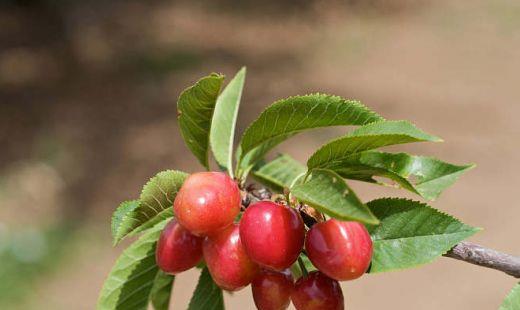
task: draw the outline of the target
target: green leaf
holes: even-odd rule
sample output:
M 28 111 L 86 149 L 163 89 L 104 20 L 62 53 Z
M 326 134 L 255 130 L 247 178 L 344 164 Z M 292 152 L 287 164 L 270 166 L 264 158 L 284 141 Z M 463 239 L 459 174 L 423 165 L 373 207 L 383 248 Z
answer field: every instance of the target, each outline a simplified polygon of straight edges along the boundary
M 168 208 L 162 211 L 141 225 L 136 228 L 126 235 L 127 237 L 129 236 L 133 236 L 137 234 L 141 233 L 149 229 L 154 227 L 157 223 L 161 222 L 164 220 L 168 219 L 172 219 L 174 216 L 173 208 L 168 207 Z
M 370 272 L 375 273 L 408 268 L 432 262 L 436 258 L 444 254 L 456 244 L 476 233 L 479 229 L 471 227 L 450 216 L 422 203 L 405 199 L 385 198 L 372 201 L 367 204 L 374 214 L 378 217 L 381 222 L 379 226 L 367 226 L 373 240 L 374 252 Z
M 406 143 L 428 141 L 436 142 L 443 141 L 439 138 L 425 133 L 407 121 L 383 121 L 372 123 L 358 128 L 345 136 L 331 141 L 320 148 L 310 157 L 307 163 L 309 170 L 317 168 L 325 168 L 334 170 L 341 167 L 344 160 L 348 157 L 361 152 L 385 146 Z
M 233 156 L 233 145 L 236 121 L 247 69 L 243 67 L 228 84 L 217 99 L 211 125 L 210 138 L 210 144 L 216 161 L 223 170 L 227 170 L 233 178 L 232 158 Z
M 205 267 L 202 271 L 196 288 L 188 307 L 188 310 L 221 310 L 225 309 L 222 290 L 216 285 L 211 276 L 207 267 Z
M 162 230 L 169 220 L 165 220 L 157 225 L 151 230 L 138 239 L 123 252 L 116 262 L 102 288 L 97 306 L 97 310 L 105 310 L 122 309 L 126 310 L 141 309 L 146 309 L 149 301 L 150 294 L 156 278 L 158 271 L 155 259 L 155 249 L 157 240 Z
M 519 310 L 520 308 L 520 283 L 516 284 L 508 295 L 504 300 L 502 304 L 499 309 L 500 310 Z
M 385 177 L 398 183 L 401 187 L 416 193 L 429 200 L 434 200 L 447 188 L 457 180 L 461 174 L 474 167 L 474 165 L 465 165 L 459 166 L 447 163 L 431 157 L 415 156 L 404 153 L 397 153 L 397 154 L 373 151 L 367 151 L 346 157 L 332 167 L 338 174 L 345 178 L 381 184 L 382 185 L 393 185 L 385 182 L 375 180 L 373 176 Z
M 152 305 L 155 310 L 169 310 L 169 303 L 175 277 L 172 275 L 167 274 L 160 270 L 159 270 L 156 275 L 150 294 L 150 301 Z
M 121 224 L 123 220 L 127 215 L 127 214 L 135 209 L 139 206 L 139 201 L 137 200 L 131 200 L 133 201 L 128 201 L 122 202 L 113 214 L 111 224 L 112 236 L 114 240 L 114 246 L 117 242 L 116 241 L 117 237 L 120 233 L 121 228 Z
M 194 85 L 183 91 L 179 97 L 177 104 L 178 114 L 178 119 L 181 133 L 186 144 L 202 165 L 209 170 L 208 156 L 209 142 L 209 138 L 212 118 L 216 102 L 224 79 L 223 75 L 214 73 L 201 79 Z
M 336 96 L 320 94 L 313 94 L 302 96 L 291 97 L 276 102 L 263 111 L 259 117 L 247 129 L 242 137 L 241 143 L 240 162 L 239 166 L 244 170 L 263 157 L 270 149 L 290 137 L 304 130 L 321 127 L 344 125 L 364 125 L 373 122 L 383 120 L 381 116 L 370 110 L 358 101 L 346 100 Z
M 283 188 L 290 188 L 294 180 L 306 172 L 306 167 L 288 155 L 287 154 L 283 154 L 272 161 L 261 166 L 253 172 L 253 175 L 258 181 L 276 191 L 283 191 Z
M 323 169 L 317 169 L 312 172 L 309 180 L 302 184 L 298 184 L 293 187 L 291 192 L 297 199 L 334 218 L 342 220 L 352 220 L 370 224 L 378 224 L 379 222 L 366 205 L 362 203 L 356 195 L 339 175 L 332 171 Z
M 139 229 L 140 226 L 144 225 L 144 228 L 148 228 L 161 219 L 168 218 L 168 212 L 164 210 L 173 208 L 173 203 L 178 191 L 189 174 L 180 171 L 170 170 L 160 172 L 148 182 L 143 188 L 139 201 L 139 205 L 134 209 L 126 214 L 121 221 L 117 233 L 114 238 L 114 243 L 117 243 L 135 230 L 142 231 L 145 229 Z
M 279 136 L 281 137 L 274 138 L 264 143 L 250 151 L 242 157 L 241 155 L 242 153 L 241 146 L 238 147 L 237 152 L 238 163 L 237 168 L 237 173 L 240 179 L 247 176 L 252 168 L 263 158 L 265 154 L 271 150 L 274 147 L 289 137 L 290 136 Z

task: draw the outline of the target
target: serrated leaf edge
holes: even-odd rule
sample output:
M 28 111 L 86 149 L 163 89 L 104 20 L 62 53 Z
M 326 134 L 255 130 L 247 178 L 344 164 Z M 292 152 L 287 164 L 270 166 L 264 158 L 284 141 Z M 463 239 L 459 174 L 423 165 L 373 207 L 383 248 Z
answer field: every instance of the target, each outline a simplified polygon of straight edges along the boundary
M 428 204 L 423 202 L 407 198 L 395 197 L 382 197 L 380 198 L 374 199 L 366 203 L 366 205 L 370 208 L 369 204 L 372 203 L 376 203 L 380 201 L 401 201 L 409 203 L 412 203 L 420 205 L 420 207 L 428 208 L 440 214 L 458 222 L 470 228 L 482 230 L 483 229 L 479 228 L 468 225 L 457 218 L 441 210 L 434 208 Z
M 171 169 L 167 169 L 159 172 L 148 180 L 142 188 L 140 194 L 140 198 L 136 200 L 139 201 L 139 205 L 142 203 L 141 198 L 144 194 L 145 188 L 151 184 L 153 184 L 153 181 L 157 178 L 162 174 L 170 173 L 174 173 L 177 175 L 184 175 L 189 176 L 189 174 L 185 172 L 178 170 Z M 141 226 L 144 225 L 153 219 L 153 217 L 147 219 L 147 221 L 143 223 L 139 226 L 129 231 L 124 235 L 118 238 L 114 238 L 114 246 L 120 243 L 125 238 L 133 235 L 133 232 Z M 165 191 L 160 187 L 158 187 L 161 192 L 166 196 L 169 202 L 171 202 L 173 208 L 173 202 Z M 127 220 L 131 220 L 136 221 L 136 219 L 127 217 L 125 216 L 118 225 L 120 226 Z M 154 215 L 157 216 L 166 210 L 168 208 L 165 208 L 158 212 Z M 147 206 L 155 211 L 158 211 L 153 208 L 149 206 Z M 157 199 L 154 197 L 155 201 Z M 175 192 L 178 193 L 178 190 Z
M 209 78 L 214 78 L 221 79 L 221 83 L 220 88 L 218 92 L 217 99 L 222 89 L 222 83 L 225 79 L 225 75 L 218 73 L 213 72 L 208 75 L 198 79 L 194 84 L 184 89 L 179 95 L 177 99 L 177 104 L 176 106 L 178 114 L 177 119 L 178 120 L 182 114 L 182 111 L 179 111 L 178 103 L 180 98 L 186 93 L 190 91 L 199 85 L 202 80 Z M 203 166 L 209 170 L 209 147 L 202 151 L 206 152 L 205 153 L 205 157 L 204 162 L 200 162 L 200 159 L 194 154 L 193 154 L 196 158 Z M 183 131 L 181 128 L 180 132 L 183 139 L 188 148 L 191 149 L 187 144 L 187 139 L 188 138 L 184 137 Z M 210 136 L 208 133 L 207 138 L 207 145 L 210 146 Z M 214 110 L 213 110 L 210 119 L 210 123 L 212 119 Z M 211 129 L 211 123 L 210 125 L 210 131 Z
M 244 131 L 240 144 L 242 147 L 244 135 L 250 131 L 250 128 L 272 108 L 282 104 L 286 101 L 291 100 L 298 98 L 302 98 L 316 96 L 323 96 L 340 100 L 346 103 L 353 104 L 358 108 L 364 108 L 372 117 L 380 119 L 373 122 L 384 121 L 385 119 L 376 112 L 370 109 L 359 100 L 342 98 L 341 96 L 333 95 L 318 92 L 302 95 L 295 95 L 280 99 L 274 102 L 270 105 L 266 107 L 256 119 L 252 122 L 249 125 Z M 241 152 L 240 156 L 240 160 L 243 159 L 246 154 L 263 143 L 284 135 L 294 133 L 299 133 L 308 129 L 303 129 L 301 130 L 296 130 L 282 134 L 274 136 L 257 144 L 250 148 L 249 152 Z
M 316 167 L 309 167 L 309 165 L 316 155 L 320 153 L 324 149 L 333 143 L 341 141 L 348 138 L 377 137 L 411 137 L 417 140 L 412 142 L 442 142 L 444 141 L 440 138 L 427 133 L 417 127 L 412 123 L 408 121 L 391 121 L 383 120 L 369 123 L 365 125 L 358 127 L 358 129 L 368 125 L 374 125 L 378 123 L 399 122 L 403 122 L 408 123 L 420 132 L 426 136 L 433 137 L 430 139 L 426 139 L 418 138 L 414 136 L 406 134 L 391 134 L 387 133 L 383 134 L 363 134 L 357 135 L 355 134 L 356 130 L 351 131 L 345 135 L 332 139 L 328 141 L 320 147 L 311 155 L 307 161 L 307 167 L 312 170 L 314 169 L 327 168 L 318 166 Z M 345 157 L 356 155 L 366 151 L 370 151 L 371 150 L 366 150 L 356 151 L 345 156 Z M 405 143 L 398 143 L 394 144 L 385 145 L 388 146 L 401 144 Z M 374 148 L 379 149 L 380 147 Z
M 117 240 L 115 235 L 113 234 L 117 235 L 117 233 L 121 227 L 122 224 L 125 218 L 128 213 L 133 211 L 135 208 L 131 210 L 130 210 L 124 214 L 119 222 L 112 232 L 113 236 L 112 235 L 113 242 L 113 246 L 116 246 L 120 240 Z M 117 211 L 118 208 L 125 204 L 133 203 L 133 202 L 137 203 L 137 207 L 139 204 L 139 200 L 128 200 L 121 202 L 118 207 L 114 211 L 111 218 L 111 223 L 115 222 L 114 221 L 115 215 Z
M 482 228 L 470 226 L 463 222 L 457 218 L 445 212 L 438 209 L 432 207 L 426 203 L 418 201 L 412 199 L 396 197 L 385 197 L 372 200 L 365 204 L 370 208 L 369 204 L 373 202 L 386 201 L 400 201 L 417 204 L 421 207 L 428 208 L 461 224 L 467 229 L 462 230 L 458 232 L 452 233 L 447 233 L 442 235 L 468 234 L 461 240 L 464 240 L 472 236 L 476 233 L 483 230 Z M 419 267 L 430 263 L 447 253 L 451 248 L 450 248 L 442 252 L 426 262 L 415 264 L 400 268 L 395 268 L 382 271 L 370 272 L 372 274 L 401 270 Z M 377 239 L 373 240 L 373 242 L 389 240 L 407 239 L 425 237 L 435 236 L 439 236 L 439 234 L 435 234 L 431 235 L 425 235 L 414 237 L 408 237 L 388 239 Z

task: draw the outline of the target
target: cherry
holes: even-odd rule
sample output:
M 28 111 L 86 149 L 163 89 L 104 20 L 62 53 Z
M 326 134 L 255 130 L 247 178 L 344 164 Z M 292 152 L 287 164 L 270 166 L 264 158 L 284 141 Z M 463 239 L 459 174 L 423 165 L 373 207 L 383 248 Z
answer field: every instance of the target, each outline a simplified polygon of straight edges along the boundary
M 344 297 L 340 286 L 338 282 L 330 278 L 318 271 L 313 271 L 297 280 L 293 291 L 291 295 L 291 299 L 294 305 L 297 310 L 344 310 Z
M 364 225 L 357 222 L 345 221 L 341 221 L 334 219 L 316 224 L 308 232 L 305 244 L 308 256 L 312 263 L 321 271 L 328 276 L 339 281 L 350 280 L 358 278 L 364 274 L 370 265 L 373 249 L 372 241 L 368 232 Z
M 187 178 L 178 193 L 174 203 L 174 211 L 179 223 L 195 235 L 204 236 L 211 234 L 230 225 L 238 214 L 240 210 L 241 198 L 240 191 L 236 183 L 227 174 L 219 172 L 200 172 L 191 175 Z
M 276 270 L 283 270 L 289 267 L 295 262 L 303 247 L 305 233 L 304 224 L 300 215 L 295 209 L 268 201 L 260 201 L 249 206 L 244 213 L 240 223 L 240 237 L 247 253 L 252 260 L 263 267 Z
M 172 220 L 166 225 L 159 238 L 156 248 L 156 260 L 157 264 L 165 273 L 176 274 L 189 269 L 198 264 L 202 258 L 202 245 L 203 239 L 192 234 L 180 225 L 176 220 Z
M 253 281 L 251 285 L 254 302 L 257 308 L 261 310 L 282 310 L 288 308 L 290 301 L 290 297 L 293 287 L 293 278 L 290 270 L 287 269 L 281 272 L 266 270 L 262 270 L 258 276 Z
M 214 281 L 220 287 L 229 291 L 236 291 L 250 284 L 259 271 L 259 267 L 247 256 L 239 236 L 239 228 L 238 224 L 233 224 L 222 230 L 206 238 L 203 243 L 203 256 Z

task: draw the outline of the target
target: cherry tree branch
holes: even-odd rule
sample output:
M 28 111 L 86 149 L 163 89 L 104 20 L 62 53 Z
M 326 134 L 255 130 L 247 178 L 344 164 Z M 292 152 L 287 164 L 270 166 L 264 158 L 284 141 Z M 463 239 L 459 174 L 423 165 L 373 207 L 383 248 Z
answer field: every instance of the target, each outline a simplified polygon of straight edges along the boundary
M 514 256 L 481 246 L 470 242 L 462 241 L 456 245 L 443 256 L 452 258 L 476 265 L 501 271 L 516 278 L 520 278 L 520 257 Z
M 455 259 L 476 265 L 501 271 L 516 278 L 520 278 L 520 257 L 507 254 L 469 242 L 463 241 L 456 245 L 443 256 Z M 272 193 L 268 189 L 264 188 L 256 189 L 253 184 L 246 188 L 246 194 L 242 202 L 244 209 L 252 202 L 274 198 Z M 313 225 L 322 220 L 311 213 L 306 206 L 299 206 L 299 211 L 306 226 L 310 228 Z

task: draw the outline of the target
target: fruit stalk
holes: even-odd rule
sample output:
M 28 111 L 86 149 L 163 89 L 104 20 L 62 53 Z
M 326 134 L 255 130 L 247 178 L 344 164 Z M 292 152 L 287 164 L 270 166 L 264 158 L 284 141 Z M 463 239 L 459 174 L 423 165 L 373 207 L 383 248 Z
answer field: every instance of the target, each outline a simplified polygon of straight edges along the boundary
M 306 267 L 302 259 L 301 258 L 300 256 L 298 259 L 298 264 L 301 270 L 303 276 L 306 277 L 308 274 L 308 272 Z

